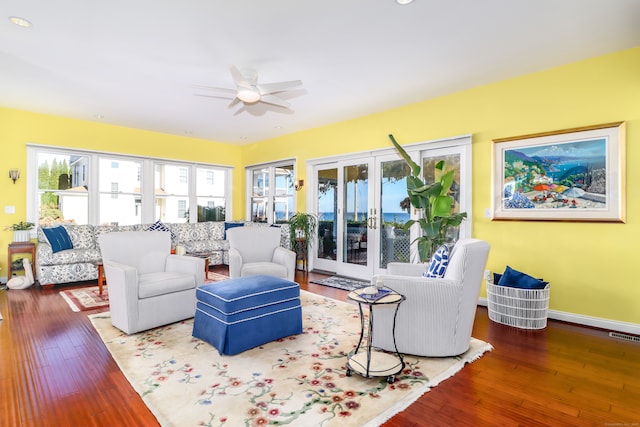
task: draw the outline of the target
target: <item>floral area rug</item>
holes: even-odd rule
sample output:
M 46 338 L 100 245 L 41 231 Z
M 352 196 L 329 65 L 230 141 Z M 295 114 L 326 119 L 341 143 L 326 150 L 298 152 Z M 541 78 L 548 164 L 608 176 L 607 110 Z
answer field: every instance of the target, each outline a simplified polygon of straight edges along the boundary
M 313 283 L 349 291 L 362 288 L 370 285 L 370 282 L 338 276 L 332 276 L 327 278 L 321 279 L 315 279 L 310 281 Z
M 492 348 L 490 344 L 471 338 L 471 348 L 465 354 L 451 358 L 428 358 L 405 356 L 406 368 L 396 376 L 394 384 L 388 384 L 385 378 L 367 379 L 357 374 L 345 376 L 346 354 L 357 345 L 360 332 L 360 322 L 357 306 L 301 291 L 303 314 L 303 333 L 275 341 L 233 356 L 220 356 L 212 346 L 191 336 L 193 319 L 128 336 L 113 327 L 108 313 L 89 315 L 91 321 L 122 371 L 162 426 L 262 426 L 266 425 L 319 426 L 376 426 L 403 410 L 431 388 L 448 378 Z
M 108 287 L 103 285 L 103 293 L 100 295 L 98 286 L 87 287 L 60 291 L 60 294 L 70 307 L 72 311 L 76 312 L 94 310 L 106 310 L 109 306 Z M 225 275 L 213 272 L 208 272 L 205 283 L 210 283 L 228 279 L 229 277 Z

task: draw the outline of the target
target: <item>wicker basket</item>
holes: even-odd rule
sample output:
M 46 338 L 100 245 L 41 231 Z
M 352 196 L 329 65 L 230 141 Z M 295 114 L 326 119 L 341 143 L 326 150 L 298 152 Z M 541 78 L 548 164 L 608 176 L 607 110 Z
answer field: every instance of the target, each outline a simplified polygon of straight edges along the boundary
M 548 310 L 550 287 L 548 283 L 544 289 L 523 289 L 496 285 L 488 281 L 486 282 L 489 318 L 495 322 L 523 329 L 542 329 L 546 327 Z

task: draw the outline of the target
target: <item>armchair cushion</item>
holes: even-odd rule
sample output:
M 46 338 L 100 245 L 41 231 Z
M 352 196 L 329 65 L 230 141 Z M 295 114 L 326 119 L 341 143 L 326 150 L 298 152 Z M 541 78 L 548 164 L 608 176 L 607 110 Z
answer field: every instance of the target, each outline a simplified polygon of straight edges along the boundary
M 446 245 L 441 245 L 436 251 L 432 257 L 428 267 L 422 275 L 423 277 L 430 278 L 440 278 L 444 277 L 449 261 L 449 247 Z
M 139 276 L 139 284 L 138 297 L 142 299 L 196 288 L 194 276 L 189 276 L 182 273 L 170 272 L 156 272 L 154 273 L 149 273 Z

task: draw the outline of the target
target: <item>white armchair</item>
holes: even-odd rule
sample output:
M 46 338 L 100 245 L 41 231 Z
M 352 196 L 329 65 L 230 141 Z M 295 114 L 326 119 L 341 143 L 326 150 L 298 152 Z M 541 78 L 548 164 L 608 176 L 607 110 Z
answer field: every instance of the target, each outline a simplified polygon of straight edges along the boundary
M 161 231 L 138 231 L 136 232 L 117 232 L 99 235 L 99 242 L 108 289 L 112 324 L 124 332 L 130 334 L 183 320 L 194 316 L 196 303 L 195 289 L 205 281 L 204 260 L 200 258 L 174 255 L 170 254 L 171 246 L 170 233 Z
M 230 278 L 234 278 L 257 275 L 270 275 L 294 281 L 296 258 L 295 252 L 280 246 L 281 229 L 276 227 L 262 227 L 244 226 L 230 229 L 226 231 L 229 242 L 229 270 Z
M 400 353 L 434 357 L 441 357 L 458 355 L 466 351 L 469 347 L 482 278 L 490 247 L 487 242 L 476 239 L 462 239 L 457 242 L 452 251 L 447 269 L 443 278 L 425 278 L 421 276 L 426 267 L 424 264 L 390 263 L 387 267 L 389 274 L 374 276 L 373 281 L 382 280 L 385 285 L 404 295 L 406 299 L 400 306 L 397 314 L 395 332 L 397 348 Z M 373 346 L 387 350 L 395 351 L 391 331 L 395 307 L 378 306 L 374 308 L 373 319 Z

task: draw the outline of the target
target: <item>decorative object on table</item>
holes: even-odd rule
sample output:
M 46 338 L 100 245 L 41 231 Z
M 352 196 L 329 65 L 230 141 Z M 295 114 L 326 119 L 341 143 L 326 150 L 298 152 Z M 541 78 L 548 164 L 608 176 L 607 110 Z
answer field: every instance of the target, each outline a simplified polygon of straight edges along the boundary
M 281 231 L 279 227 L 238 227 L 227 230 L 227 235 L 229 242 L 229 273 L 231 278 L 235 278 L 265 274 L 286 279 L 294 282 L 296 263 L 296 253 L 280 246 Z
M 327 286 L 343 290 L 351 291 L 369 286 L 371 282 L 361 280 L 338 276 L 331 276 L 331 277 L 320 279 L 314 279 L 310 280 L 310 284 L 311 283 Z
M 110 297 L 110 307 L 113 325 L 128 334 L 179 321 L 194 316 L 196 300 L 195 296 L 196 288 L 205 282 L 204 259 L 170 254 L 171 242 L 170 233 L 164 232 L 132 231 L 101 234 L 98 238 Z
M 388 332 L 390 324 L 396 323 L 395 342 L 400 353 L 434 357 L 454 356 L 465 352 L 469 345 L 484 271 L 490 248 L 487 242 L 477 239 L 464 238 L 457 241 L 443 278 L 423 278 L 424 265 L 411 263 L 388 263 L 387 274 L 374 276 L 373 281 L 382 279 L 385 286 L 405 296 L 406 300 L 399 308 L 395 321 L 392 310 L 377 310 L 373 319 L 373 346 L 394 352 L 395 347 L 392 335 Z
M 494 274 L 494 280 L 486 282 L 489 319 L 495 322 L 523 329 L 542 329 L 546 327 L 550 294 L 550 287 L 549 283 L 507 266 L 503 274 Z
M 492 200 L 494 220 L 541 220 L 625 222 L 625 122 L 611 123 L 493 140 L 493 193 Z
M 24 276 L 15 276 L 10 278 L 7 283 L 7 289 L 26 289 L 34 284 L 34 277 L 31 262 L 27 257 L 22 260 L 24 271 L 25 272 Z
M 374 286 L 349 292 L 347 298 L 358 304 L 361 326 L 360 338 L 355 349 L 347 354 L 346 375 L 351 376 L 353 372 L 360 374 L 366 378 L 381 377 L 386 377 L 388 384 L 394 384 L 395 376 L 401 372 L 406 365 L 395 343 L 395 322 L 389 325 L 391 329 L 384 332 L 390 333 L 393 343 L 393 350 L 384 351 L 374 347 L 370 338 L 373 333 L 373 323 L 367 319 L 372 320 L 374 308 L 390 305 L 394 306 L 393 315 L 395 319 L 399 308 L 406 297 L 390 289 L 378 289 Z M 368 314 L 363 311 L 363 304 L 368 307 Z
M 29 242 L 31 238 L 30 234 L 31 232 L 30 230 L 34 228 L 35 224 L 30 222 L 20 221 L 20 222 L 13 224 L 4 228 L 8 231 L 13 231 L 13 242 Z
M 422 168 L 412 160 L 409 155 L 390 133 L 389 138 L 396 149 L 411 169 L 411 175 L 406 178 L 407 191 L 411 206 L 422 211 L 422 217 L 418 220 L 409 219 L 404 225 L 404 230 L 409 230 L 414 223 L 418 223 L 423 234 L 414 240 L 417 246 L 419 256 L 421 263 L 429 260 L 438 247 L 447 242 L 447 233 L 450 229 L 458 227 L 467 216 L 467 212 L 454 212 L 454 198 L 449 194 L 453 181 L 454 170 L 445 171 L 445 162 L 441 160 L 435 164 L 435 179 L 433 183 L 427 184 L 422 174 Z
M 297 212 L 289 219 L 290 247 L 297 254 L 297 258 L 303 260 L 303 269 L 306 271 L 307 260 L 310 246 L 312 248 L 317 226 L 317 219 L 315 215 L 303 212 Z
M 437 359 L 409 356 L 404 357 L 406 366 L 390 386 L 384 378 L 372 379 L 345 376 L 345 355 L 352 349 L 361 332 L 356 305 L 300 291 L 304 333 L 269 343 L 234 356 L 220 356 L 215 348 L 191 336 L 193 319 L 129 336 L 112 327 L 108 313 L 89 315 L 90 320 L 128 381 L 163 426 L 204 425 L 274 425 L 340 427 L 379 426 L 443 381 L 463 369 L 492 348 L 490 344 L 474 339 L 468 352 L 457 357 Z

